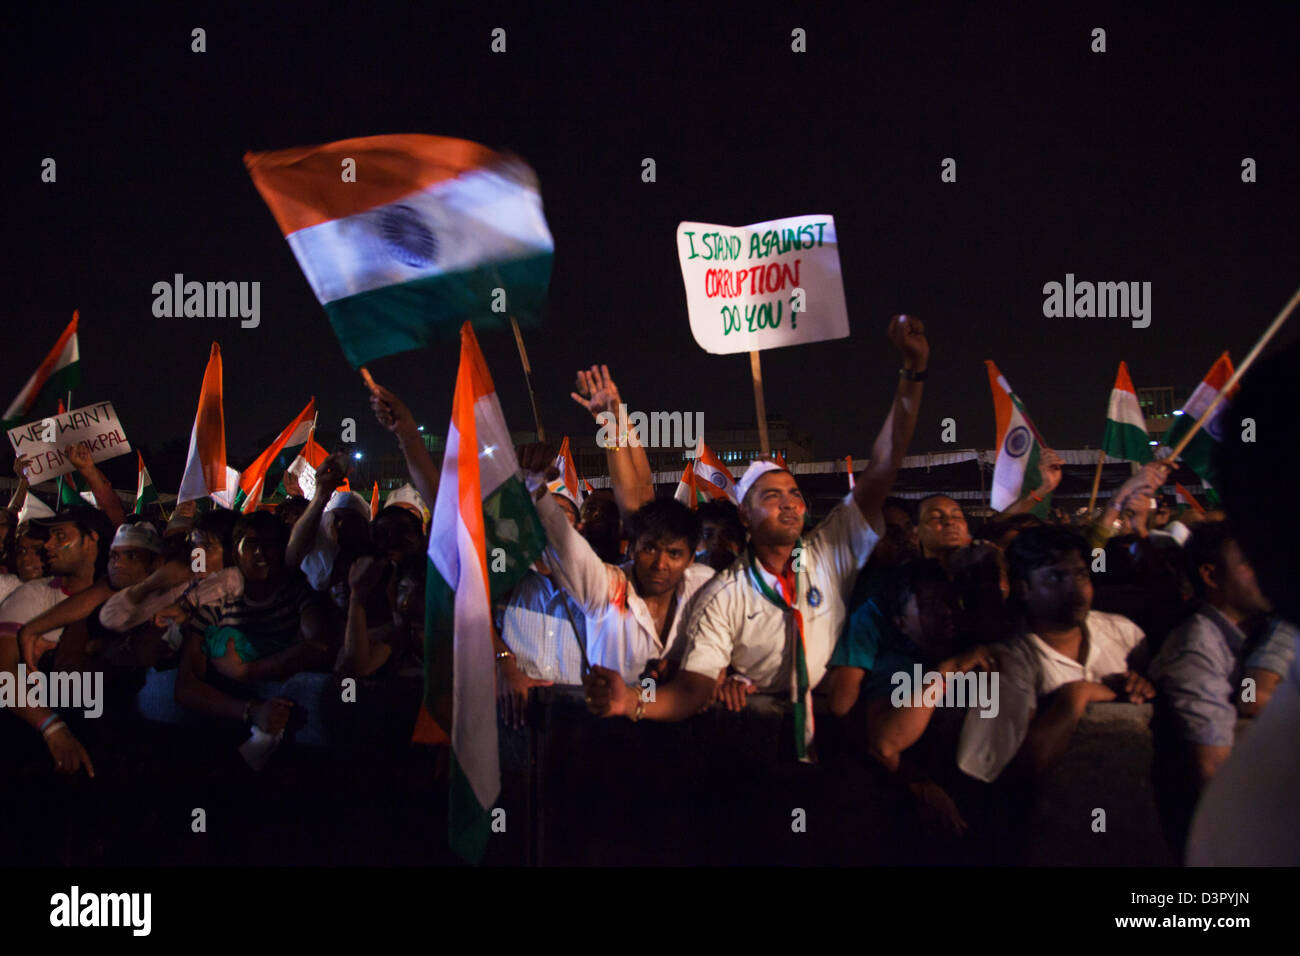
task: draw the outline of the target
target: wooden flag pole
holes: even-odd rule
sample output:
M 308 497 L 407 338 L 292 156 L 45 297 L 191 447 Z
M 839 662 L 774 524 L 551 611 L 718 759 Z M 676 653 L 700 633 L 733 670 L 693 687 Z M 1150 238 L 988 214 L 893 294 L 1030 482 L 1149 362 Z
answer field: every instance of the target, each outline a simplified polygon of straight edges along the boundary
M 760 353 L 757 349 L 749 352 L 758 425 L 761 454 L 764 459 L 770 458 L 770 445 L 767 424 L 760 357 Z
M 1103 448 L 1099 453 L 1097 464 L 1092 485 L 1090 497 L 1088 505 L 1088 512 L 1090 516 L 1095 504 L 1099 488 L 1099 484 L 1106 455 L 1105 451 Z
M 1202 414 L 1174 448 L 1166 459 L 1171 465 L 1202 426 L 1208 420 L 1219 404 L 1231 391 L 1241 377 L 1251 366 L 1263 349 L 1284 323 L 1300 302 L 1300 288 L 1298 288 L 1289 301 L 1260 338 L 1250 352 Z
M 511 313 L 510 321 L 522 363 L 539 442 L 545 442 L 545 436 L 536 399 L 531 368 L 520 329 L 515 316 Z

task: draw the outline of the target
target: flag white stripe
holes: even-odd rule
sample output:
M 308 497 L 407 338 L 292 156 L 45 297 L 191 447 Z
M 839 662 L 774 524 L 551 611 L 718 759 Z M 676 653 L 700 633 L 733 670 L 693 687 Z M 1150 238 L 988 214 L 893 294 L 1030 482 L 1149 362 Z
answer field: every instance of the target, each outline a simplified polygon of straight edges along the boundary
M 1141 429 L 1145 432 L 1146 428 L 1145 420 L 1141 412 L 1137 397 L 1134 393 L 1119 389 L 1112 389 L 1107 414 L 1107 418 L 1118 423 L 1133 425 Z
M 369 290 L 444 274 L 477 269 L 483 264 L 521 259 L 553 250 L 554 244 L 543 214 L 540 193 L 488 170 L 475 170 L 357 214 L 303 228 L 286 237 L 317 299 L 323 304 Z

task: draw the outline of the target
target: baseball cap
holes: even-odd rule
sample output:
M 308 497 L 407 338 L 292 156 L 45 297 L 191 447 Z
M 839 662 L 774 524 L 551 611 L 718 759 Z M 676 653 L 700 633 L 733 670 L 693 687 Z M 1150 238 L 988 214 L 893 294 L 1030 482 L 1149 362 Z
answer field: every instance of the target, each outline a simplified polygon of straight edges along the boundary
M 114 528 L 112 522 L 101 510 L 90 505 L 74 505 L 60 510 L 52 516 L 32 520 L 32 524 L 40 527 L 49 528 L 59 524 L 74 523 L 82 533 L 95 532 L 102 543 L 112 539 Z

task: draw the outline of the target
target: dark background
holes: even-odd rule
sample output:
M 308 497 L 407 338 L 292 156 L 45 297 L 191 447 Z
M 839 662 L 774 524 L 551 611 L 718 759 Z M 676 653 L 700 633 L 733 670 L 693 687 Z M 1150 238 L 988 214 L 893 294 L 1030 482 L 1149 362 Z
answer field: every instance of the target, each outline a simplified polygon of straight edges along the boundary
M 995 358 L 1050 443 L 1065 448 L 1099 444 L 1117 360 L 1128 360 L 1136 386 L 1173 385 L 1182 399 L 1225 347 L 1238 362 L 1297 285 L 1297 13 L 1284 7 L 1177 4 L 1140 12 L 1102 3 L 1074 10 L 965 4 L 921 9 L 902 4 L 700 8 L 694 3 L 642 9 L 622 4 L 578 14 L 554 8 L 263 4 L 249 10 L 57 8 L 19 14 L 2 31 L 11 111 L 4 160 L 6 239 L 0 401 L 10 401 L 78 307 L 83 381 L 73 404 L 112 400 L 161 491 L 177 486 L 210 341 L 222 344 L 229 461 L 243 468 L 315 393 L 326 440 L 343 416 L 355 417 L 362 451 L 392 451 L 293 256 L 243 168 L 242 153 L 376 134 L 414 131 L 460 137 L 519 152 L 536 169 L 557 251 L 545 326 L 526 333 L 547 432 L 586 434 L 591 420 L 567 398 L 577 366 L 607 361 L 632 409 L 705 410 L 705 429 L 753 425 L 747 357 L 706 355 L 691 338 L 673 232 L 681 219 L 736 225 L 811 212 L 835 215 L 852 333 L 849 339 L 764 353 L 768 409 L 812 433 L 817 457 L 866 456 L 894 388 L 896 362 L 883 337 L 888 315 L 906 310 L 927 321 L 934 368 L 912 452 L 941 450 L 939 419 L 956 418 L 958 447 L 991 446 L 995 424 L 982 359 Z M 1141 330 L 1124 319 L 1044 319 L 1042 286 L 1070 272 L 1080 280 L 1152 282 L 1153 324 Z M 181 272 L 188 280 L 261 281 L 261 327 L 245 331 L 236 319 L 154 318 L 152 285 Z M 375 377 L 405 397 L 430 431 L 445 431 L 458 354 L 454 344 L 371 363 Z M 480 336 L 511 428 L 531 428 L 526 390 L 511 337 Z M 104 466 L 119 488 L 133 484 L 134 461 L 122 457 Z M 958 183 L 940 183 L 940 161 L 957 158 Z M 40 182 L 42 158 L 57 159 L 57 184 Z M 507 53 L 490 53 L 490 31 L 507 29 Z M 207 30 L 207 53 L 191 53 L 191 28 Z M 1241 183 L 1241 159 L 1256 159 L 1258 183 Z M 792 28 L 806 29 L 808 53 L 791 53 Z M 1095 26 L 1107 29 L 1107 53 L 1089 51 Z M 642 158 L 657 160 L 657 183 L 640 181 Z M 1278 342 L 1300 338 L 1299 321 Z

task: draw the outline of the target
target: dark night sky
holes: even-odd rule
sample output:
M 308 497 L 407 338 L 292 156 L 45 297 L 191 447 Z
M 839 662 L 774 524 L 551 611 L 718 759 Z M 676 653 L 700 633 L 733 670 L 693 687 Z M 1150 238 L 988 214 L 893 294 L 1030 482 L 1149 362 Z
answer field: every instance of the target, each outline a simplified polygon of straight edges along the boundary
M 852 338 L 763 354 L 769 408 L 812 433 L 818 457 L 866 454 L 894 387 L 896 362 L 882 335 L 889 314 L 908 310 L 928 323 L 933 370 L 913 451 L 940 450 L 939 419 L 956 417 L 959 446 L 992 445 L 994 423 L 982 359 L 994 357 L 1049 440 L 1060 448 L 1098 443 L 1117 360 L 1127 359 L 1136 383 L 1190 389 L 1224 347 L 1239 360 L 1300 281 L 1295 226 L 1300 217 L 1296 66 L 1300 37 L 1295 11 L 1178 5 L 1142 14 L 1103 4 L 1066 12 L 961 4 L 941 11 L 894 4 L 841 13 L 816 5 L 706 13 L 689 4 L 642 12 L 621 4 L 585 14 L 438 5 L 384 13 L 366 3 L 295 10 L 266 3 L 260 13 L 47 11 L 7 23 L 4 42 L 13 79 L 6 167 L 5 343 L 0 362 L 6 404 L 80 307 L 83 381 L 76 403 L 113 399 L 136 446 L 188 438 L 210 341 L 223 345 L 228 443 L 232 463 L 242 467 L 316 393 L 324 422 L 355 416 L 361 449 L 388 449 L 323 313 L 241 163 L 242 153 L 381 133 L 419 132 L 462 137 L 520 153 L 537 170 L 557 252 L 545 327 L 526 334 L 548 430 L 578 434 L 591 422 L 567 397 L 575 367 L 608 361 L 633 409 L 705 409 L 707 429 L 754 420 L 746 357 L 705 355 L 691 339 L 673 233 L 680 219 L 735 224 L 827 211 L 836 216 Z M 1044 319 L 1041 286 L 1070 272 L 1081 279 L 1153 282 L 1153 325 L 1140 331 L 1122 319 Z M 151 285 L 179 271 L 189 279 L 262 282 L 261 328 L 243 331 L 235 319 L 153 318 Z M 457 356 L 453 345 L 371 363 L 433 431 L 446 428 Z M 480 337 L 511 427 L 531 427 L 514 341 L 497 333 Z M 1092 27 L 1107 28 L 1108 53 L 1089 52 Z M 790 30 L 807 29 L 809 53 L 790 53 Z M 940 183 L 940 160 L 958 159 L 958 183 Z M 1242 157 L 1258 160 L 1258 183 L 1240 182 Z M 489 32 L 507 29 L 508 53 L 490 53 Z M 58 183 L 40 183 L 40 161 L 57 159 Z M 190 53 L 192 27 L 207 29 L 207 53 Z M 658 182 L 640 181 L 641 159 L 656 159 Z M 180 474 L 153 472 L 159 487 L 173 490 Z M 1300 339 L 1300 319 L 1279 341 Z

